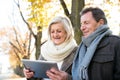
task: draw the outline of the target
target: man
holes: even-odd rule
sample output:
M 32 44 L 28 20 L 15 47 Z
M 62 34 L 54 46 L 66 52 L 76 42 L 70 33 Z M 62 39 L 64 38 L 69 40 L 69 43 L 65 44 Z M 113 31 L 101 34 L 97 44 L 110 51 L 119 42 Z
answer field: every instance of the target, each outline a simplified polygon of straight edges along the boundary
M 111 32 L 108 27 L 106 18 L 104 12 L 99 8 L 94 8 L 90 7 L 85 9 L 81 12 L 81 26 L 80 28 L 83 34 L 82 40 L 80 45 L 78 49 L 73 63 L 72 72 L 72 76 L 73 80 L 120 80 L 120 38 L 111 34 Z

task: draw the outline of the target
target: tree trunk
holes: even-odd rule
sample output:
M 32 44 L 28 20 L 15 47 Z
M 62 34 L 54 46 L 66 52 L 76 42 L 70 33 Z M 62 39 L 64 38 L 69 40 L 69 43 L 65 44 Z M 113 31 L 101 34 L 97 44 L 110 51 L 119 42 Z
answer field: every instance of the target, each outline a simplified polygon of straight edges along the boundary
M 78 44 L 80 43 L 82 34 L 80 30 L 80 15 L 79 14 L 82 9 L 83 9 L 85 2 L 84 4 L 84 0 L 72 0 L 72 4 L 71 13 L 70 19 L 72 23 L 75 33 L 75 38 Z
M 40 30 L 40 28 L 42 27 L 38 26 L 38 31 L 36 37 L 35 41 L 36 40 L 35 42 L 36 50 L 35 56 L 37 60 L 38 59 L 40 54 L 41 48 L 40 49 L 41 45 L 41 41 L 42 33 Z
M 71 13 L 71 15 L 66 5 L 64 0 L 60 0 L 60 2 L 63 8 L 65 15 L 70 19 L 74 29 L 75 33 L 75 38 L 77 43 L 79 44 L 80 43 L 82 34 L 80 30 L 80 15 L 79 14 L 82 9 L 83 9 L 84 5 L 85 5 L 84 0 L 72 0 Z

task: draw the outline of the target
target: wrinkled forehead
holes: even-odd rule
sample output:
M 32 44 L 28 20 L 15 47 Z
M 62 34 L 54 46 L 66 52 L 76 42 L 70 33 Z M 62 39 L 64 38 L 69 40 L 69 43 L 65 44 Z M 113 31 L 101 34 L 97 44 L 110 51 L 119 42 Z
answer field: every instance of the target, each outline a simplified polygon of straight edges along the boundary
M 88 12 L 86 13 L 80 17 L 81 21 L 87 21 L 95 18 L 93 17 L 92 13 L 93 12 Z

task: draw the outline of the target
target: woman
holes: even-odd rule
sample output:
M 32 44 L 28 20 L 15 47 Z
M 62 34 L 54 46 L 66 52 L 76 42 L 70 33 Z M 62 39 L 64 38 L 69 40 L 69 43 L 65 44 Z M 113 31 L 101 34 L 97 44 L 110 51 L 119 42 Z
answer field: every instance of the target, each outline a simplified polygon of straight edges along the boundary
M 65 17 L 55 17 L 50 23 L 48 29 L 48 39 L 41 47 L 41 54 L 39 59 L 42 60 L 52 61 L 57 62 L 59 69 L 60 70 L 56 70 L 56 74 L 55 72 L 51 75 L 56 75 L 56 80 L 62 80 L 63 76 L 64 78 L 63 74 L 68 75 L 68 76 L 71 75 L 71 68 L 72 64 L 76 49 L 77 49 L 77 45 L 75 40 L 74 37 L 74 32 L 71 24 L 69 19 Z M 28 70 L 24 70 L 25 77 L 30 79 L 34 74 Z M 51 72 L 52 74 L 52 70 L 51 68 Z M 67 72 L 68 74 L 65 73 Z M 49 75 L 48 76 L 50 79 Z M 45 80 L 47 79 L 42 79 Z M 54 68 L 53 70 L 55 70 Z M 67 77 L 66 79 L 68 79 Z

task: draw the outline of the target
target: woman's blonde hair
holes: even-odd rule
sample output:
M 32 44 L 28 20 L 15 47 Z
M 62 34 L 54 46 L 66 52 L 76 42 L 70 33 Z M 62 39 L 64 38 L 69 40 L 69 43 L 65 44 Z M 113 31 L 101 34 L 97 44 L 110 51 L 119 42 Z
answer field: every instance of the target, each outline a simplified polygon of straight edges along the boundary
M 58 16 L 54 18 L 53 18 L 49 25 L 48 30 L 48 35 L 50 38 L 50 32 L 51 26 L 52 24 L 61 23 L 63 24 L 63 27 L 67 33 L 66 41 L 67 40 L 70 38 L 73 38 L 74 36 L 74 32 L 71 22 L 67 17 Z

